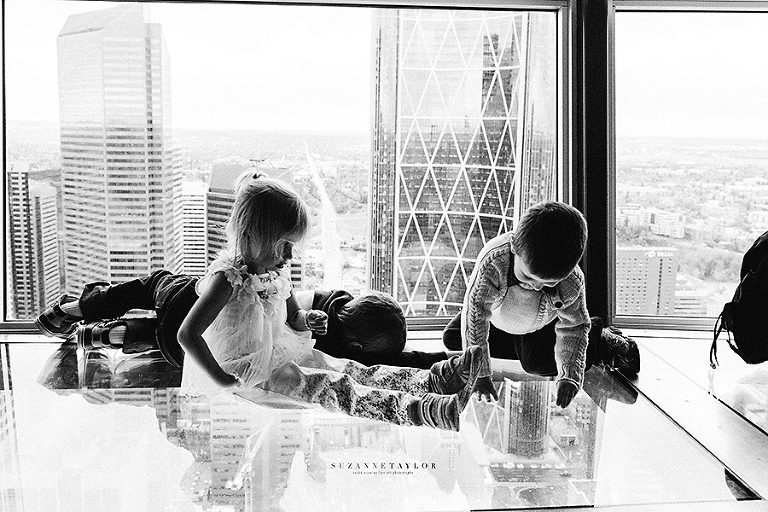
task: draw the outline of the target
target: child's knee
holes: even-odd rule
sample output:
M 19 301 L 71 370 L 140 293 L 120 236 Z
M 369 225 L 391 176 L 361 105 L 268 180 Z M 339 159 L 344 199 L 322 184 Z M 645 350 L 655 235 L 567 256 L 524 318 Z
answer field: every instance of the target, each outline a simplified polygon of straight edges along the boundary
M 300 367 L 291 361 L 274 370 L 271 374 L 266 384 L 266 388 L 271 391 L 285 394 L 300 387 L 305 379 L 305 376 Z

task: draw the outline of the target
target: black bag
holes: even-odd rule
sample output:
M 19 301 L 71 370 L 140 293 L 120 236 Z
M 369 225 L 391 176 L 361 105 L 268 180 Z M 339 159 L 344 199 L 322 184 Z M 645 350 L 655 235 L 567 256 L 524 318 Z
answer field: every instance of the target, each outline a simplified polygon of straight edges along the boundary
M 732 301 L 725 305 L 715 324 L 713 341 L 710 352 L 710 364 L 712 368 L 717 368 L 716 343 L 722 330 L 728 331 L 728 345 L 748 364 L 756 364 L 768 361 L 768 232 L 764 232 L 744 255 L 740 275 L 741 281 L 736 290 Z

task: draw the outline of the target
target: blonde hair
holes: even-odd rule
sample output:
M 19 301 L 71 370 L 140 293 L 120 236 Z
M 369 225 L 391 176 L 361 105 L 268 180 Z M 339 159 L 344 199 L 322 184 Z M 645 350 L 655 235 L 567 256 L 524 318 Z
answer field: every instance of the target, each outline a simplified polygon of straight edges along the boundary
M 308 208 L 305 203 L 292 188 L 282 182 L 268 177 L 263 173 L 250 169 L 239 176 L 235 183 L 235 202 L 226 229 L 229 250 L 234 259 L 251 267 L 257 262 L 275 256 L 281 258 L 285 239 L 289 237 L 298 241 L 306 234 L 309 224 Z

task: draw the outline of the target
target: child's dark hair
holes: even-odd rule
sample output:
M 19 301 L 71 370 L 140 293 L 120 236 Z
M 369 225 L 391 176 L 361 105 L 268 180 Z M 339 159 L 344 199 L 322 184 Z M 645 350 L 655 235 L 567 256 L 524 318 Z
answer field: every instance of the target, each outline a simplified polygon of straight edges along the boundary
M 237 259 L 250 266 L 256 260 L 273 255 L 280 257 L 285 238 L 290 237 L 297 239 L 303 238 L 309 226 L 309 216 L 306 204 L 293 189 L 281 181 L 269 178 L 262 173 L 251 169 L 241 174 L 235 183 L 235 201 L 227 227 L 227 234 L 229 242 L 229 249 Z
M 398 354 L 404 349 L 407 335 L 406 321 L 401 306 L 390 296 L 376 291 L 356 298 L 341 307 L 337 314 L 339 322 L 349 337 L 362 345 L 362 351 L 370 355 L 390 356 Z
M 585 218 L 577 209 L 564 203 L 551 201 L 536 204 L 529 208 L 522 217 L 515 231 L 513 246 L 516 254 L 523 258 L 530 271 L 537 277 L 544 279 L 563 279 L 576 267 L 583 255 L 587 240 L 587 226 Z

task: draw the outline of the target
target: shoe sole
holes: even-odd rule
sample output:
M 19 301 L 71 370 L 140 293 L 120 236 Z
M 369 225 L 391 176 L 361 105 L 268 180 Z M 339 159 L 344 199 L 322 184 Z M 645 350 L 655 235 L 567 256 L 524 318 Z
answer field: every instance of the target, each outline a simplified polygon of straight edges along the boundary
M 46 319 L 41 316 L 33 320 L 34 324 L 40 332 L 48 337 L 58 337 L 64 339 L 69 339 L 76 328 L 76 324 L 70 324 L 66 330 L 61 330 L 61 328 L 49 324 Z
M 41 333 L 49 337 L 58 337 L 64 339 L 69 339 L 72 334 L 75 330 L 79 321 L 67 322 L 62 315 L 67 315 L 61 310 L 61 306 L 68 297 L 76 301 L 76 298 L 64 293 L 57 299 L 49 303 L 45 310 L 32 321 Z M 61 319 L 62 324 L 59 326 L 52 324 L 48 319 L 46 314 L 49 310 L 53 310 L 57 306 L 61 314 L 54 312 L 52 314 Z M 68 324 L 68 327 L 63 326 Z
M 640 367 L 639 350 L 636 356 L 637 365 L 632 365 L 621 356 L 615 356 L 610 363 L 606 363 L 605 366 L 628 377 L 633 377 L 640 373 Z

